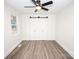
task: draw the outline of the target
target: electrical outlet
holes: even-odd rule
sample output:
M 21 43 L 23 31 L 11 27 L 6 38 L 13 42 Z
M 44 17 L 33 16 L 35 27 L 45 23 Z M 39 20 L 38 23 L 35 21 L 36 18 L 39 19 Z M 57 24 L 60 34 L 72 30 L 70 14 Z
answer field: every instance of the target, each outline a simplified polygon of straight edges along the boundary
M 22 45 L 23 44 L 19 44 L 18 47 L 21 47 Z

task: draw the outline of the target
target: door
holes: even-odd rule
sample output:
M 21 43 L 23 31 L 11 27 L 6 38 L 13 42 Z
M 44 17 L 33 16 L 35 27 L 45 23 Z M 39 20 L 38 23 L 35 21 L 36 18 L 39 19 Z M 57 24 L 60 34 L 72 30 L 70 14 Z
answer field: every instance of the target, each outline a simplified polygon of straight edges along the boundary
M 35 19 L 36 18 L 30 20 L 30 36 L 31 40 L 46 40 L 47 39 L 48 29 L 48 25 L 47 27 L 48 22 L 47 19 L 41 19 L 43 18 L 38 19 L 38 18 Z

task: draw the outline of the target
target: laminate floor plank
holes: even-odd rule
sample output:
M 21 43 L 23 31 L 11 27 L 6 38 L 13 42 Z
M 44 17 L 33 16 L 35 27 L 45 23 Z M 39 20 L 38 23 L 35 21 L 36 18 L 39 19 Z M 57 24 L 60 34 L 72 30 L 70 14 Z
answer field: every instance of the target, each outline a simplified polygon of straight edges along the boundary
M 46 40 L 31 40 L 27 41 L 23 41 L 22 43 L 22 47 L 20 47 L 20 49 L 12 56 L 10 58 L 8 57 L 5 59 L 74 59 L 59 45 L 56 41 L 48 40 L 50 41 Z

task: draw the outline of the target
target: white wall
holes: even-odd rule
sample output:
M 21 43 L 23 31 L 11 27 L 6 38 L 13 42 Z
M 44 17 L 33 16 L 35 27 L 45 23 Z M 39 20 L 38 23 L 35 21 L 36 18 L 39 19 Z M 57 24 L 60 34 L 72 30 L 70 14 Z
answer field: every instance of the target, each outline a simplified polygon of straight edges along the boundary
M 27 14 L 23 15 L 22 16 L 22 30 L 23 28 L 22 32 L 22 36 L 23 40 L 55 40 L 55 15 L 50 16 L 52 15 L 38 14 L 31 14 L 25 15 Z M 41 19 L 37 19 L 33 18 L 35 19 L 30 19 L 29 16 L 42 16 L 40 17 L 44 16 L 48 16 L 48 19 L 44 19 L 43 17 L 43 19 L 39 18 Z
M 64 8 L 63 10 L 59 11 L 60 12 L 56 14 L 56 41 L 59 42 L 59 43 L 66 51 L 70 53 L 71 57 L 72 56 L 74 55 L 74 5 L 72 2 L 71 4 Z
M 5 35 L 4 39 L 5 37 L 4 42 L 5 43 L 4 46 L 5 46 L 4 49 L 4 54 L 5 58 L 17 45 L 21 42 L 21 37 L 20 32 L 21 34 L 20 30 L 21 32 L 20 28 L 21 29 L 20 27 L 21 23 L 20 15 L 17 13 L 19 12 L 17 12 L 7 5 L 5 5 L 4 14 L 4 26 L 5 30 L 4 28 L 4 35 L 5 33 L 4 37 Z M 13 33 L 11 27 L 11 15 L 17 16 L 17 32 Z
M 5 33 L 5 37 L 4 42 L 5 40 L 5 46 L 4 50 L 5 58 L 19 43 L 23 40 L 55 40 L 56 38 L 57 43 L 58 41 L 60 45 L 65 49 L 73 56 L 74 52 L 73 54 L 74 48 L 73 49 L 74 43 L 74 34 L 73 30 L 74 32 L 74 26 L 73 28 L 74 24 L 74 20 L 73 16 L 74 18 L 73 11 L 73 5 L 69 5 L 71 6 L 68 6 L 62 10 L 60 11 L 56 14 L 51 14 L 53 15 L 47 14 L 49 15 L 43 14 L 23 14 L 19 15 L 21 14 L 19 13 L 11 8 L 12 7 L 5 6 L 5 11 L 4 9 L 5 13 L 4 16 L 5 20 L 4 18 L 5 22 L 5 31 L 4 29 Z M 17 17 L 17 21 L 18 31 L 16 33 L 12 33 L 11 28 L 11 20 L 10 15 L 16 15 Z M 29 16 L 48 16 L 48 19 L 29 19 Z

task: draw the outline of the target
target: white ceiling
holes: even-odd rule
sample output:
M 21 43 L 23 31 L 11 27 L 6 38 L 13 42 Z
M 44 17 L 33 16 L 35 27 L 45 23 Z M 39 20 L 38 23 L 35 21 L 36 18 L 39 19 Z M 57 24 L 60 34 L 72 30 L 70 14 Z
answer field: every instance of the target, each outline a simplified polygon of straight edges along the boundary
M 28 13 L 34 12 L 35 8 L 24 8 L 24 6 L 34 6 L 34 5 L 31 0 L 4 0 L 5 2 L 5 4 L 7 4 L 14 8 L 15 9 L 21 12 Z M 50 10 L 50 11 L 47 12 L 51 13 L 51 11 L 54 12 L 56 12 L 60 10 L 71 3 L 72 2 L 74 1 L 72 0 L 52 0 L 54 3 L 52 5 L 46 6 L 44 6 Z M 42 3 L 44 3 L 48 1 L 52 1 L 50 0 L 41 0 Z M 41 10 L 38 12 L 43 12 L 41 11 L 46 12 L 48 11 L 46 11 Z

